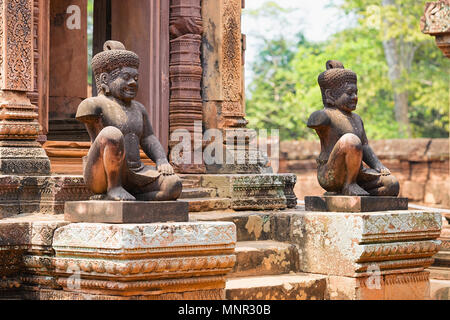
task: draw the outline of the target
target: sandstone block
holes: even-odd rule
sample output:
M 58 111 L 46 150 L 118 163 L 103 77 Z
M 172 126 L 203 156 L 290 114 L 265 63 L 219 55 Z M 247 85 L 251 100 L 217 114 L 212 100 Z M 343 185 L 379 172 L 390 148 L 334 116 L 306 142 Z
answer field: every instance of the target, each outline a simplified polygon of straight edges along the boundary
M 71 222 L 113 223 L 145 223 L 168 222 L 186 222 L 189 220 L 188 213 L 188 203 L 183 201 L 131 201 L 127 202 L 121 201 L 81 201 L 77 202 L 66 202 L 65 207 L 65 220 Z
M 377 211 L 400 210 L 408 210 L 408 198 L 386 197 L 371 197 L 349 196 L 327 196 L 315 197 L 307 196 L 305 199 L 305 207 L 306 211 L 317 211 L 340 212 L 370 212 Z

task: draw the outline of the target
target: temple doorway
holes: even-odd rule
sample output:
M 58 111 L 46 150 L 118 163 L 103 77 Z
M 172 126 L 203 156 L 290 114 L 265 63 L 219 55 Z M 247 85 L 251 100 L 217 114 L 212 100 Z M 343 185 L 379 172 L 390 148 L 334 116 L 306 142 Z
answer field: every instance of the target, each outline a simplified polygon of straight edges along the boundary
M 91 57 L 102 50 L 104 42 L 111 39 L 121 41 L 128 49 L 137 53 L 140 57 L 140 87 L 137 100 L 145 105 L 151 117 L 151 121 L 156 135 L 167 150 L 169 131 L 169 2 L 162 0 L 143 1 L 137 0 L 34 0 L 35 46 L 35 91 L 28 93 L 32 103 L 39 108 L 39 121 L 41 125 L 41 133 L 40 140 L 52 160 L 52 172 L 57 173 L 79 173 L 81 157 L 89 149 L 89 137 L 83 125 L 74 118 L 79 103 L 90 95 L 96 95 L 96 88 L 89 88 L 89 79 L 91 75 L 88 66 Z M 88 6 L 91 6 L 93 25 L 88 29 Z M 88 31 L 92 39 L 92 53 L 88 54 Z M 67 160 L 73 159 L 73 170 L 67 168 L 72 166 Z

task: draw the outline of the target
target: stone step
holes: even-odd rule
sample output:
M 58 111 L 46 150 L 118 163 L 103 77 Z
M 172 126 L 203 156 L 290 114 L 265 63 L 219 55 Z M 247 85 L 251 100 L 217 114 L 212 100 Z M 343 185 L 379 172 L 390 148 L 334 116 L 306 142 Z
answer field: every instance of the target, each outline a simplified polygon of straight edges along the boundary
M 197 175 L 181 175 L 181 176 L 183 187 L 196 188 L 201 187 L 201 176 Z
M 221 210 L 227 210 L 230 208 L 231 202 L 229 198 L 190 198 L 186 199 L 182 200 L 189 203 L 189 212 L 201 212 Z M 190 219 L 190 221 L 198 221 L 194 220 Z M 204 221 L 208 221 L 206 218 Z
M 204 198 L 208 198 L 215 197 L 216 193 L 215 189 L 211 188 L 183 188 L 182 193 L 179 199 L 183 199 Z
M 226 291 L 225 295 L 227 300 L 323 300 L 327 298 L 327 285 L 326 276 L 295 273 L 285 275 L 269 276 L 247 277 L 226 280 Z
M 247 241 L 274 240 L 284 242 L 290 242 L 290 216 L 294 209 L 287 209 L 289 210 L 277 211 L 229 211 L 225 212 L 221 211 L 213 212 L 201 212 L 197 211 L 190 214 L 190 221 L 227 221 L 235 223 L 237 231 L 237 241 Z
M 236 253 L 236 263 L 234 267 L 233 272 L 228 275 L 230 278 L 255 276 L 272 275 L 286 274 L 292 271 L 294 272 L 298 271 L 298 252 L 296 248 L 293 244 L 286 243 L 269 240 L 264 241 L 247 241 L 237 242 L 235 251 Z

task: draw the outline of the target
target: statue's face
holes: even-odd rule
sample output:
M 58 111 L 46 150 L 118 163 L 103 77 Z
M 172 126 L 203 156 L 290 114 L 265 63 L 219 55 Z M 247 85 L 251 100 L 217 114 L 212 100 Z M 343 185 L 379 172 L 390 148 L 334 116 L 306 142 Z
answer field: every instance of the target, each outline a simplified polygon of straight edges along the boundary
M 136 68 L 127 67 L 123 67 L 120 71 L 118 75 L 109 81 L 108 85 L 111 95 L 120 100 L 128 102 L 132 100 L 136 97 L 138 89 L 138 78 L 139 74 Z
M 335 99 L 334 102 L 334 106 L 345 112 L 351 112 L 355 110 L 358 102 L 358 98 L 357 94 L 358 92 L 357 85 L 352 83 L 347 83 L 341 92 L 340 96 Z

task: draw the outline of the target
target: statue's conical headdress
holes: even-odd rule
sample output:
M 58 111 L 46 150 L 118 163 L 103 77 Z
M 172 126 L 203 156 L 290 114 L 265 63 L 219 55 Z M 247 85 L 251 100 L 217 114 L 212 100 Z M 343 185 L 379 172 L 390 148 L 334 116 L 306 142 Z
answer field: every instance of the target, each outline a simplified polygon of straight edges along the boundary
M 111 40 L 105 42 L 103 49 L 104 51 L 99 53 L 93 57 L 92 62 L 92 67 L 95 79 L 98 92 L 101 92 L 101 88 L 100 75 L 105 72 L 108 73 L 122 67 L 132 67 L 138 69 L 139 67 L 139 58 L 137 54 L 131 51 L 126 50 L 124 45 L 120 42 Z
M 357 75 L 353 71 L 344 68 L 344 66 L 341 62 L 333 60 L 326 61 L 326 71 L 320 74 L 318 78 L 318 82 L 322 92 L 322 96 L 324 104 L 326 105 L 326 101 L 325 90 L 330 89 L 336 91 L 338 91 L 343 88 L 346 83 L 357 83 Z

